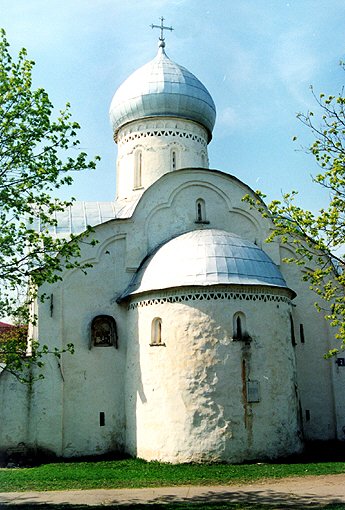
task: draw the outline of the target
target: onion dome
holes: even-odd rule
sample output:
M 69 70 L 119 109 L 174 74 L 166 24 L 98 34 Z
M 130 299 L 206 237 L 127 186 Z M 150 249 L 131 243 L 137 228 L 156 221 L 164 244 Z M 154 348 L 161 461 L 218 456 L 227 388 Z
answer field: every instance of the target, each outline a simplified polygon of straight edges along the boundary
M 125 80 L 116 92 L 112 100 L 109 113 L 115 136 L 120 128 L 131 121 L 156 117 L 175 117 L 195 121 L 206 128 L 211 140 L 216 114 L 215 105 L 210 94 L 202 83 L 191 73 L 185 68 L 172 61 L 165 53 L 164 44 L 159 47 L 158 55 L 151 61 L 137 70 Z
M 280 271 L 267 254 L 252 242 L 245 240 L 234 234 L 222 230 L 212 229 L 190 231 L 170 240 L 161 246 L 150 256 L 146 259 L 137 272 L 133 280 L 121 298 L 145 292 L 170 288 L 196 286 L 227 285 L 270 286 L 288 289 L 286 283 Z

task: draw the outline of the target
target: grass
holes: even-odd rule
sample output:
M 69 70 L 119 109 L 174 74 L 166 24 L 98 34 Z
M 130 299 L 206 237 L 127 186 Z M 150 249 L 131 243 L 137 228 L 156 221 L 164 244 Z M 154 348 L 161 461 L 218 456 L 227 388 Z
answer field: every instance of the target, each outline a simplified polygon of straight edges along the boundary
M 115 488 L 135 488 L 186 485 L 225 485 L 243 483 L 248 483 L 264 479 L 275 479 L 294 476 L 321 475 L 345 473 L 345 462 L 282 463 L 265 463 L 236 465 L 220 464 L 185 464 L 175 465 L 156 462 L 148 462 L 138 459 L 126 459 L 122 460 L 105 461 L 52 463 L 30 468 L 8 468 L 0 469 L 0 492 L 21 491 L 33 491 Z

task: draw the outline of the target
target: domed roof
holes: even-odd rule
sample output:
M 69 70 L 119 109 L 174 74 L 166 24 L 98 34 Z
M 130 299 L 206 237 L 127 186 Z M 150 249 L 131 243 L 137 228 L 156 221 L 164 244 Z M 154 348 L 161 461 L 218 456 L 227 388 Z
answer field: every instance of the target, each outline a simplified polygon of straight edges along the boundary
M 190 231 L 170 240 L 157 249 L 152 255 L 147 258 L 137 272 L 122 298 L 148 291 L 187 286 L 202 286 L 235 284 L 240 285 L 255 285 L 288 288 L 280 271 L 267 254 L 252 242 L 245 240 L 234 234 L 222 230 L 212 229 Z
M 125 80 L 116 92 L 112 100 L 109 113 L 115 135 L 122 126 L 131 121 L 152 117 L 163 116 L 175 117 L 192 120 L 204 126 L 207 130 L 211 140 L 216 114 L 215 105 L 209 93 L 202 83 L 188 70 L 169 59 L 165 52 L 163 47 L 160 47 L 157 56 L 151 61 L 137 70 Z

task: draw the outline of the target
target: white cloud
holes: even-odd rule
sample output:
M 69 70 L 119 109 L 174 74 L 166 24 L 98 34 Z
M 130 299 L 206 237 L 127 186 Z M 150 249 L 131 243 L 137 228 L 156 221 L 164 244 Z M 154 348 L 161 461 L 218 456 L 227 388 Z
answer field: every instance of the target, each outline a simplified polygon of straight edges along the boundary
M 237 113 L 234 108 L 230 107 L 225 107 L 218 115 L 217 123 L 223 127 L 230 129 L 233 129 L 237 127 L 240 121 L 239 117 Z
M 222 136 L 222 131 L 225 130 L 229 133 L 230 132 L 249 130 L 260 130 L 264 125 L 269 124 L 272 120 L 270 110 L 269 113 L 263 104 L 262 106 L 248 103 L 247 105 L 242 104 L 240 108 L 237 107 L 227 106 L 220 110 L 217 115 L 216 129 L 219 130 L 218 136 Z
M 318 58 L 310 43 L 311 35 L 308 29 L 302 28 L 287 32 L 280 37 L 276 48 L 276 52 L 274 60 L 277 70 L 280 76 L 287 84 L 295 82 L 310 82 L 318 66 Z
M 321 28 L 311 23 L 309 26 L 303 25 L 282 33 L 277 42 L 272 61 L 273 67 L 273 71 L 281 82 L 291 97 L 295 100 L 299 107 L 309 109 L 312 98 L 309 89 L 309 85 L 314 84 L 320 72 L 325 64 L 324 59 L 328 59 L 322 53 L 317 36 L 315 35 Z

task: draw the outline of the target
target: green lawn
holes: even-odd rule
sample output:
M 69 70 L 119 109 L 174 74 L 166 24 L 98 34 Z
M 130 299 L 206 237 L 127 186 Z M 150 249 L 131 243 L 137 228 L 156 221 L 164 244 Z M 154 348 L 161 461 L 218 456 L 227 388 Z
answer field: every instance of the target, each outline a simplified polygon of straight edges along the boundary
M 133 488 L 184 485 L 225 485 L 239 483 L 246 483 L 266 478 L 279 478 L 291 476 L 320 475 L 328 474 L 345 473 L 345 462 L 285 463 L 268 463 L 233 465 L 221 464 L 186 464 L 174 465 L 156 462 L 148 462 L 138 459 L 127 459 L 122 460 L 91 462 L 72 462 L 48 464 L 29 468 L 0 469 L 0 491 L 57 490 L 103 488 Z

